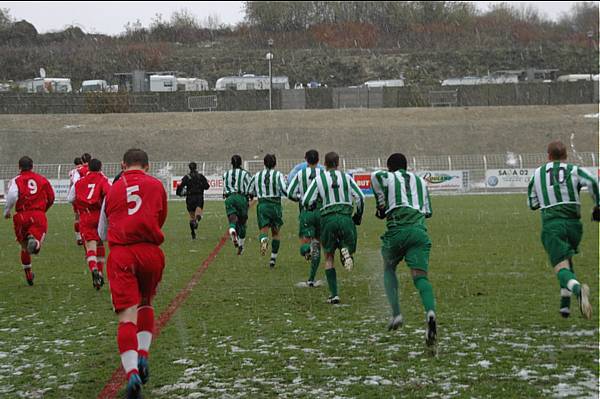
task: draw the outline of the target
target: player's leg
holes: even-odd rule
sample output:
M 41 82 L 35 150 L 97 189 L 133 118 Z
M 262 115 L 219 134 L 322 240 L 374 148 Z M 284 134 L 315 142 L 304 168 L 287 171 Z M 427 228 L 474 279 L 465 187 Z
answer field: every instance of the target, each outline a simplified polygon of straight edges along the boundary
M 225 201 L 225 205 L 229 228 L 228 231 L 232 242 L 237 249 L 239 244 L 238 239 L 238 234 L 237 230 L 238 222 L 238 209 L 237 205 L 235 201 L 235 194 L 227 197 Z
M 271 268 L 275 267 L 276 262 L 278 255 L 278 254 L 280 247 L 280 228 L 278 225 L 277 227 L 273 226 L 271 227 L 272 241 L 272 248 L 271 252 L 270 263 L 269 264 Z
M 74 228 L 77 245 L 83 245 L 83 242 L 80 231 L 80 226 L 79 215 L 73 204 L 74 218 Z
M 187 196 L 186 197 L 186 208 L 188 212 L 189 218 L 189 222 L 190 232 L 192 239 L 196 239 L 196 233 L 195 231 L 197 227 L 197 221 L 195 217 L 195 211 L 196 207 L 195 202 L 195 196 L 189 195 Z
M 245 240 L 247 232 L 247 219 L 248 221 L 247 208 L 244 212 L 244 215 L 238 218 L 238 222 L 236 225 L 236 231 L 237 229 L 239 240 L 238 238 L 239 243 L 238 250 L 238 255 L 242 254 L 244 250 Z
M 392 316 L 388 325 L 388 330 L 397 330 L 403 323 L 400 307 L 398 288 L 398 280 L 396 272 L 397 266 L 402 259 L 403 255 L 400 232 L 387 230 L 382 239 L 382 245 L 381 252 L 383 260 L 384 270 L 384 286 L 387 299 L 392 311 Z
M 28 242 L 24 241 L 20 243 L 21 247 L 20 256 L 22 266 L 28 285 L 32 286 L 34 282 L 34 278 L 35 276 L 32 270 L 32 266 L 31 257 L 30 253 L 27 250 L 27 243 Z
M 356 251 L 357 235 L 356 227 L 351 217 L 347 215 L 337 215 L 339 225 L 338 238 L 340 242 L 340 252 L 342 264 L 347 270 L 352 270 L 354 264 L 353 255 Z
M 99 240 L 97 244 L 97 267 L 99 271 L 101 276 L 103 275 L 105 262 L 106 250 L 103 241 Z
M 203 196 L 198 196 L 197 200 L 195 204 L 196 208 L 195 209 L 195 219 L 198 224 L 201 220 L 203 216 L 204 200 Z
M 20 213 L 16 213 L 13 217 L 13 226 L 16 239 L 19 244 L 21 248 L 20 253 L 20 258 L 22 266 L 28 285 L 32 286 L 34 279 L 34 274 L 32 268 L 31 256 L 27 249 L 27 235 L 28 223 L 26 219 Z
M 269 208 L 269 204 L 265 202 L 259 201 L 257 207 L 257 221 L 259 230 L 259 234 L 260 252 L 261 256 L 265 256 L 268 250 L 269 242 L 268 234 L 270 226 Z
M 326 302 L 332 304 L 336 304 L 340 302 L 340 299 L 338 294 L 337 277 L 336 270 L 334 264 L 334 257 L 337 246 L 337 232 L 338 226 L 336 222 L 336 215 L 327 215 L 321 219 L 321 241 L 323 249 L 325 253 L 325 273 L 330 295 Z

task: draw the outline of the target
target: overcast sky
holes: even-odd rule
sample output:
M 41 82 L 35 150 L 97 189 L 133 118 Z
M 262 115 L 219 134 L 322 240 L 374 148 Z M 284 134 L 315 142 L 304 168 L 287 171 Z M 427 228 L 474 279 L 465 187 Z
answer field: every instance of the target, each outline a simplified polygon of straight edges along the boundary
M 190 11 L 201 20 L 211 15 L 218 15 L 221 21 L 228 24 L 234 24 L 243 20 L 243 7 L 242 2 L 211 1 L 201 2 L 166 1 L 156 2 L 149 1 L 141 2 L 96 2 L 92 1 L 82 2 L 11 2 L 1 1 L 0 7 L 9 9 L 12 16 L 18 20 L 25 19 L 32 23 L 41 33 L 51 31 L 60 30 L 69 25 L 76 25 L 89 33 L 95 33 L 116 34 L 124 31 L 124 25 L 128 22 L 135 22 L 138 18 L 144 26 L 148 26 L 154 16 L 159 13 L 168 18 L 173 11 L 185 8 Z M 569 10 L 574 2 L 530 2 L 509 2 L 519 4 L 533 4 L 544 14 L 553 19 L 557 18 L 564 12 Z M 486 10 L 490 4 L 499 2 L 476 1 L 478 8 Z

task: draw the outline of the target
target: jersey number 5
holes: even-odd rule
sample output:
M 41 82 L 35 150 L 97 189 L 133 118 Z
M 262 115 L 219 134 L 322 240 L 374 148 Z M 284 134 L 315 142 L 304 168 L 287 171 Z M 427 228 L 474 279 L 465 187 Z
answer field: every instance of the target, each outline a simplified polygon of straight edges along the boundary
M 132 215 L 136 213 L 140 208 L 142 204 L 142 200 L 140 196 L 135 193 L 139 191 L 139 187 L 140 186 L 137 185 L 133 186 L 127 187 L 127 197 L 128 211 L 128 215 Z M 131 202 L 135 203 L 133 208 L 129 207 L 129 203 L 133 203 Z

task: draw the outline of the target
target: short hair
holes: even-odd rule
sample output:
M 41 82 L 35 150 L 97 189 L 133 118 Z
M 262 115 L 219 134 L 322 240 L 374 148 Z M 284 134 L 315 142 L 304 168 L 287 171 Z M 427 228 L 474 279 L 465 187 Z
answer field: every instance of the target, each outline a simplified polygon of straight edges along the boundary
M 102 163 L 100 160 L 96 159 L 91 159 L 89 162 L 89 170 L 92 172 L 97 172 L 101 170 L 102 168 Z
M 188 164 L 188 168 L 189 166 L 190 171 L 196 171 L 197 169 L 197 163 L 195 162 L 191 162 Z
M 85 163 L 89 163 L 92 158 L 90 154 L 88 153 L 84 153 L 81 157 L 82 162 Z
M 407 160 L 404 154 L 400 153 L 392 153 L 387 160 L 387 166 L 390 171 L 394 172 L 398 170 L 406 170 L 407 168 Z
M 318 151 L 314 150 L 308 150 L 305 154 L 305 159 L 308 164 L 317 164 L 319 161 L 319 155 Z
M 242 160 L 241 156 L 237 155 L 233 155 L 231 159 L 231 164 L 234 169 L 239 168 L 241 168 L 242 164 Z
M 339 165 L 339 155 L 335 152 L 330 152 L 325 155 L 325 166 L 328 168 L 337 168 Z
M 28 171 L 32 170 L 33 166 L 33 161 L 30 157 L 26 156 L 22 156 L 18 161 L 19 169 L 23 171 Z
M 264 165 L 269 169 L 273 169 L 276 165 L 276 156 L 273 154 L 266 154 L 264 158 Z
M 132 166 L 136 165 L 139 166 L 144 167 L 148 166 L 149 162 L 147 153 L 140 149 L 130 149 L 123 155 L 123 162 L 128 166 Z
M 547 148 L 547 152 L 550 160 L 565 160 L 567 157 L 567 149 L 565 145 L 560 140 L 556 140 L 549 143 Z
M 74 165 L 82 165 L 83 163 L 81 157 L 76 157 L 74 160 Z

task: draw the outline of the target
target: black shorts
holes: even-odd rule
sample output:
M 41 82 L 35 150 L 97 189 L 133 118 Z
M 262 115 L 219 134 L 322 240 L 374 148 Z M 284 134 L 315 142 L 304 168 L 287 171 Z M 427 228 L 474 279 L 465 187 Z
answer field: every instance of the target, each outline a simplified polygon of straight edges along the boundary
M 186 197 L 186 201 L 187 211 L 190 212 L 195 212 L 197 207 L 198 208 L 203 208 L 204 206 L 204 199 L 203 195 L 200 195 L 197 194 L 193 195 L 189 195 Z

